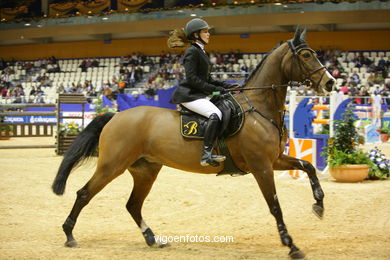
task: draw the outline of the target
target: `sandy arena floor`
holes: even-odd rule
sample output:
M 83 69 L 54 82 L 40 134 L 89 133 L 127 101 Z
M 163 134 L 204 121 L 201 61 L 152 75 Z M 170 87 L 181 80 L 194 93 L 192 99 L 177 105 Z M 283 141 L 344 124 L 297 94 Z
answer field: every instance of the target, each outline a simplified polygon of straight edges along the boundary
M 82 212 L 75 227 L 74 234 L 80 245 L 76 249 L 64 248 L 65 238 L 61 226 L 69 213 L 76 196 L 75 192 L 84 185 L 91 176 L 95 165 L 94 160 L 70 174 L 65 195 L 60 198 L 51 192 L 51 184 L 62 157 L 56 156 L 53 149 L 0 150 L 0 259 L 287 259 L 288 248 L 281 245 L 275 222 L 252 176 L 236 177 L 217 177 L 188 173 L 164 167 L 144 205 L 143 212 L 144 218 L 156 235 L 193 236 L 233 236 L 234 243 L 207 243 L 173 242 L 171 247 L 162 249 L 148 248 L 140 232 L 124 207 L 132 189 L 132 178 L 127 172 L 115 180 L 96 196 Z M 326 175 L 321 175 L 321 181 L 325 194 L 325 217 L 321 221 L 311 213 L 311 206 L 314 201 L 308 180 L 294 180 L 282 173 L 276 173 L 276 185 L 286 224 L 294 241 L 307 255 L 307 259 L 390 259 L 390 181 L 366 181 L 354 184 L 338 183 Z M 14 138 L 7 141 L 0 141 L 0 146 L 25 143 L 54 144 L 53 138 Z M 384 145 L 383 150 L 390 157 L 390 145 Z

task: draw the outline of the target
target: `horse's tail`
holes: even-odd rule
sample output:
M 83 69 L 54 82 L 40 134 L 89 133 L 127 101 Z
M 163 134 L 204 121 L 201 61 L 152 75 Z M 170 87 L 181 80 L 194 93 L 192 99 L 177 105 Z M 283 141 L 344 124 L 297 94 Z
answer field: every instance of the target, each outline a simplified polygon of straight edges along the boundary
M 77 137 L 66 152 L 59 168 L 56 176 L 54 181 L 52 185 L 52 189 L 55 194 L 60 195 L 64 193 L 66 182 L 68 178 L 70 173 L 74 167 L 81 163 L 85 160 L 90 157 L 95 153 L 99 140 L 100 135 L 104 127 L 111 119 L 114 115 L 114 113 L 107 113 L 97 117 L 90 123 L 87 126 Z

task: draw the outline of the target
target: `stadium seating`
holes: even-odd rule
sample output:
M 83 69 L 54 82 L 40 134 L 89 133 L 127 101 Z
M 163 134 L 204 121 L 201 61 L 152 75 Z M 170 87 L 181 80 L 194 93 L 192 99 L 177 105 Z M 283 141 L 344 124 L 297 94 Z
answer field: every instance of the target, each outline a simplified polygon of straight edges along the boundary
M 79 83 L 84 84 L 85 81 L 90 81 L 97 92 L 102 91 L 101 87 L 103 83 L 112 83 L 113 78 L 119 78 L 122 59 L 119 57 L 101 57 L 96 59 L 99 63 L 99 67 L 89 67 L 83 71 L 80 65 L 84 59 L 80 58 L 76 59 L 59 59 L 57 63 L 61 71 L 48 73 L 57 66 L 53 64 L 48 64 L 46 68 L 40 68 L 40 61 L 31 61 L 36 67 L 29 73 L 18 63 L 9 67 L 14 73 L 10 75 L 10 80 L 15 83 L 21 84 L 24 90 L 26 100 L 35 99 L 28 96 L 32 88 L 36 88 L 40 86 L 42 91 L 45 93 L 43 100 L 50 103 L 55 101 L 57 91 L 60 86 L 66 87 L 70 87 Z M 343 76 L 349 78 L 355 73 L 359 76 L 360 80 L 359 85 L 366 85 L 370 73 L 366 66 L 357 67 L 354 61 L 360 54 L 362 52 L 351 51 L 349 52 L 342 52 L 337 58 L 339 65 L 339 69 L 345 73 Z M 231 71 L 224 72 L 220 78 L 224 80 L 229 79 L 229 74 L 239 73 L 244 64 L 253 70 L 264 57 L 263 53 L 246 53 L 241 55 L 242 59 L 237 59 L 237 63 L 231 65 Z M 362 54 L 373 62 L 377 67 L 379 60 L 383 57 L 387 62 L 390 56 L 390 51 L 364 51 Z M 42 87 L 39 82 L 33 81 L 34 76 L 46 75 L 51 83 Z M 153 70 L 150 65 L 143 65 L 142 69 L 145 75 L 149 75 Z M 160 60 L 159 56 L 147 57 L 152 60 L 155 64 L 159 64 Z M 345 79 L 338 78 L 335 85 L 339 88 Z M 135 89 L 142 92 L 142 85 L 140 89 Z M 3 99 L 1 103 L 8 102 Z M 326 60 L 327 67 L 330 63 Z M 387 84 L 390 79 L 386 79 Z

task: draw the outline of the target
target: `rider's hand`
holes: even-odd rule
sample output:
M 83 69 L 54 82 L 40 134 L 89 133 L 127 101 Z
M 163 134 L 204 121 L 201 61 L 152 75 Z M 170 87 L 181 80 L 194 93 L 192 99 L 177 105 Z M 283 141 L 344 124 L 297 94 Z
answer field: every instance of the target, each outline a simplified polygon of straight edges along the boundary
M 222 94 L 226 93 L 226 89 L 220 86 L 216 86 L 215 89 L 216 92 L 220 92 Z

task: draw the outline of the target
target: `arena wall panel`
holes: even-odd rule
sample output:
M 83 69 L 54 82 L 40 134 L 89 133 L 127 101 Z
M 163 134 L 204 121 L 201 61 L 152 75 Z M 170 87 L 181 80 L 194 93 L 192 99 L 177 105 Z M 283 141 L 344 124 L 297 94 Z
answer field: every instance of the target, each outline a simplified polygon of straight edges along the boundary
M 108 44 L 103 41 L 70 42 L 39 44 L 0 46 L 0 57 L 7 60 L 12 58 L 22 60 L 36 59 L 53 55 L 58 58 L 100 57 L 109 57 L 126 55 L 135 52 L 141 52 L 147 55 L 158 55 L 163 51 L 173 51 L 167 48 L 166 42 L 167 38 L 148 38 L 117 40 L 113 40 Z M 377 31 L 365 31 L 309 32 L 307 36 L 307 41 L 313 49 L 369 50 L 390 50 L 390 30 L 379 30 Z M 232 50 L 239 50 L 246 53 L 266 52 L 272 49 L 279 41 L 290 39 L 293 33 L 264 33 L 262 34 L 249 34 L 249 37 L 243 39 L 239 34 L 225 35 L 213 35 L 208 50 L 211 51 L 228 52 Z

